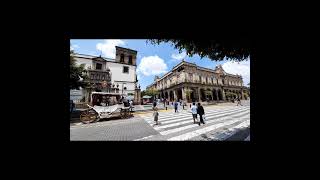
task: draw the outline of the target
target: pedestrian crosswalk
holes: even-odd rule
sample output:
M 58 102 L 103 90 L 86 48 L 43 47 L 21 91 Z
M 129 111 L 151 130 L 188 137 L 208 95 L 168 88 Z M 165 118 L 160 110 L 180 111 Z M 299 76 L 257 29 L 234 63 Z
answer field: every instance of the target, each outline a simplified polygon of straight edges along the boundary
M 224 107 L 216 107 L 218 108 L 210 107 L 204 107 L 205 111 L 206 120 L 204 125 L 199 126 L 198 124 L 194 124 L 191 112 L 190 110 L 183 110 L 178 113 L 171 111 L 159 112 L 159 125 L 155 125 L 155 123 L 152 114 L 140 115 L 143 119 L 153 127 L 160 134 L 138 139 L 139 140 L 166 140 L 173 141 L 196 140 L 206 140 L 202 137 L 204 134 L 207 140 L 224 140 L 233 135 L 240 129 L 244 128 L 248 128 L 250 125 L 250 106 L 226 106 Z M 199 115 L 198 118 L 199 121 Z

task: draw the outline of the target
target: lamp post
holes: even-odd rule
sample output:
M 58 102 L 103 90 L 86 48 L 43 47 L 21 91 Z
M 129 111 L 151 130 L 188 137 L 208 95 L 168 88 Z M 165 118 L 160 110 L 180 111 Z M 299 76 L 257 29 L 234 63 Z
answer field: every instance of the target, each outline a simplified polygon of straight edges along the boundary
M 124 90 L 125 86 L 123 86 L 127 83 L 122 83 L 122 94 L 124 94 Z

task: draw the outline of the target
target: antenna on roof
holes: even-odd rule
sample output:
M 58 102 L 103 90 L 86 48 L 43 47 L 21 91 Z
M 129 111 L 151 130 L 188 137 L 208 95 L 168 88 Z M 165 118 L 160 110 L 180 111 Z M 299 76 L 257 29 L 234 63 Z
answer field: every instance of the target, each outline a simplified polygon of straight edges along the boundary
M 102 53 L 102 49 L 100 49 L 100 56 L 98 57 L 101 57 Z

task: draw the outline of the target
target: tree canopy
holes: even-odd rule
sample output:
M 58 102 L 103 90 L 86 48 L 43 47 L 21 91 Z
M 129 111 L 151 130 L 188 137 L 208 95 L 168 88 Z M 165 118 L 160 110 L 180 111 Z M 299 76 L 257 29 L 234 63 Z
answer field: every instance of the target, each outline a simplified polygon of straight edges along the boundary
M 206 57 L 214 61 L 223 61 L 225 56 L 229 60 L 233 60 L 238 62 L 246 60 L 250 54 L 250 41 L 246 39 L 221 40 L 199 40 L 179 39 L 150 39 L 148 40 L 152 44 L 159 44 L 162 42 L 170 42 L 174 45 L 175 49 L 178 49 L 180 53 L 185 50 L 188 56 L 191 57 L 197 53 L 201 58 Z
M 76 65 L 74 57 L 74 52 L 72 51 L 70 51 L 70 81 L 69 88 L 72 89 L 78 89 L 81 87 L 83 88 L 87 86 L 88 84 L 88 82 L 86 81 L 88 78 L 86 74 L 85 75 L 86 71 L 83 64 L 79 66 Z

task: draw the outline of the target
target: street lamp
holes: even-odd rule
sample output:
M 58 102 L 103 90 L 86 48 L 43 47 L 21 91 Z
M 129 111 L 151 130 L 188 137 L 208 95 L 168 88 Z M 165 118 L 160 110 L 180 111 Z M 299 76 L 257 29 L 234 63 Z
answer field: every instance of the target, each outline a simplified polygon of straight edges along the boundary
M 122 94 L 124 94 L 124 87 L 125 89 L 124 85 L 127 83 L 122 83 Z

